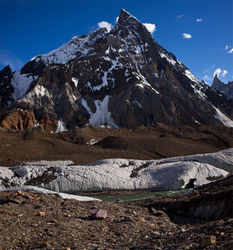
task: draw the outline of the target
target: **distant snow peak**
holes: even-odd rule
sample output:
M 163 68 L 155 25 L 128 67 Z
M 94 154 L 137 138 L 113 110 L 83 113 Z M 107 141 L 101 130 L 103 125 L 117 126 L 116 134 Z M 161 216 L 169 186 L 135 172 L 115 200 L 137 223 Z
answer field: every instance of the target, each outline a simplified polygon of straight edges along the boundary
M 156 30 L 156 25 L 151 23 L 143 23 L 143 24 L 152 35 Z
M 108 32 L 110 32 L 112 28 L 112 24 L 108 22 L 104 21 L 98 23 L 98 28 L 106 28 Z

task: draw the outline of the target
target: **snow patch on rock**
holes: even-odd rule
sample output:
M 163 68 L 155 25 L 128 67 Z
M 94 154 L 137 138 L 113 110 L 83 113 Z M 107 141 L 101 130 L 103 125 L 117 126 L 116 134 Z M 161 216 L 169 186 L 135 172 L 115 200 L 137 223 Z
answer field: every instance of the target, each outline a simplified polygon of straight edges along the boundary
M 96 109 L 95 113 L 92 113 L 86 101 L 87 100 L 82 99 L 81 102 L 83 107 L 87 110 L 90 115 L 89 124 L 98 127 L 102 125 L 108 125 L 112 127 L 113 128 L 118 128 L 118 127 L 114 122 L 111 116 L 111 112 L 108 111 L 109 95 L 106 95 L 102 101 L 100 100 L 95 100 L 94 104 L 95 102 Z
M 216 111 L 216 113 L 215 117 L 223 124 L 227 127 L 233 127 L 233 121 L 220 111 L 220 110 L 213 106 L 213 107 Z
M 13 78 L 11 79 L 11 83 L 14 88 L 14 92 L 13 96 L 14 100 L 16 100 L 22 97 L 28 89 L 31 83 L 35 80 L 37 80 L 38 76 L 33 76 L 29 74 L 21 74 L 20 71 L 16 71 L 13 75 Z
M 55 133 L 64 132 L 62 131 L 67 131 L 67 129 L 63 120 L 58 120 L 58 123 L 57 128 L 55 132 Z

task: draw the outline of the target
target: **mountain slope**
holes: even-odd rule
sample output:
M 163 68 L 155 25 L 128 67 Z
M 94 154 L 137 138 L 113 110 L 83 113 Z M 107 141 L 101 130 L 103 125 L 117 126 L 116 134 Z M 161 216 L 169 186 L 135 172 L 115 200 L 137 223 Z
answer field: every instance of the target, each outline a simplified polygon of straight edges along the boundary
M 84 126 L 90 124 L 95 126 L 106 125 L 116 128 L 122 127 L 133 128 L 143 125 L 152 126 L 158 122 L 174 125 L 192 125 L 214 123 L 222 123 L 227 126 L 233 126 L 233 101 L 229 100 L 214 89 L 199 80 L 172 54 L 168 52 L 154 40 L 151 34 L 141 22 L 124 10 L 122 10 L 116 26 L 109 32 L 104 27 L 90 34 L 72 38 L 70 42 L 47 54 L 36 56 L 23 67 L 20 72 L 14 72 L 12 80 L 16 82 L 14 95 L 15 103 L 9 108 L 3 111 L 1 117 L 2 125 L 9 128 L 20 129 L 31 128 L 37 126 L 45 130 L 58 132 L 67 129 Z M 16 92 L 17 85 L 27 86 L 28 90 L 23 94 L 25 90 Z

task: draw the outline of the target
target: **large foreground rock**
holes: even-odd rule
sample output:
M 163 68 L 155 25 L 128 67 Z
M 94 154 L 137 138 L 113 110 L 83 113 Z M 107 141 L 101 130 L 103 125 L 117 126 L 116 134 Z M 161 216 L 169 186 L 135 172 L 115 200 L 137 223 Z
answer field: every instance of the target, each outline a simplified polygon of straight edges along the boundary
M 211 154 L 203 154 L 191 156 L 177 157 L 160 160 L 152 160 L 146 161 L 140 160 L 118 159 L 111 159 L 99 161 L 88 165 L 81 166 L 74 166 L 72 161 L 49 161 L 27 162 L 22 166 L 18 166 L 10 168 L 0 167 L 0 187 L 4 189 L 11 186 L 32 185 L 41 187 L 59 192 L 74 193 L 78 191 L 122 190 L 127 189 L 133 190 L 136 189 L 163 189 L 167 190 L 191 187 L 202 185 L 214 180 L 228 176 L 228 172 L 219 168 L 224 168 L 231 172 L 233 165 L 233 149 L 229 149 Z

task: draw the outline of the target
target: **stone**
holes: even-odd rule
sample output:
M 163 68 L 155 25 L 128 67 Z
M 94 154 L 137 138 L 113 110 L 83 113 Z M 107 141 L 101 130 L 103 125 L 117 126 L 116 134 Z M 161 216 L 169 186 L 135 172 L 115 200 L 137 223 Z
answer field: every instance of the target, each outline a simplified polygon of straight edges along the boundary
M 123 221 L 125 222 L 132 223 L 136 223 L 136 221 L 133 217 L 127 216 L 125 217 L 124 217 Z
M 204 248 L 212 245 L 216 245 L 216 237 L 212 235 L 210 236 L 206 236 L 202 241 L 200 245 L 201 248 Z
M 39 214 L 42 218 L 43 217 L 45 216 L 45 212 L 41 211 L 40 210 Z
M 138 221 L 145 223 L 145 218 L 141 217 L 140 218 L 139 216 Z
M 89 216 L 93 219 L 103 219 L 107 218 L 107 210 L 101 209 L 95 209 L 91 211 L 91 216 Z

